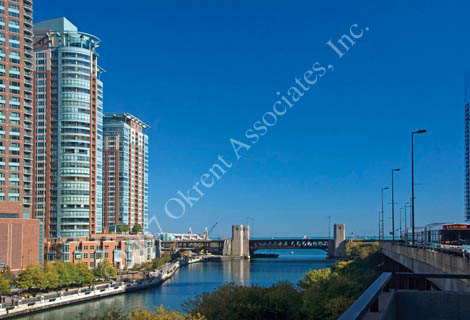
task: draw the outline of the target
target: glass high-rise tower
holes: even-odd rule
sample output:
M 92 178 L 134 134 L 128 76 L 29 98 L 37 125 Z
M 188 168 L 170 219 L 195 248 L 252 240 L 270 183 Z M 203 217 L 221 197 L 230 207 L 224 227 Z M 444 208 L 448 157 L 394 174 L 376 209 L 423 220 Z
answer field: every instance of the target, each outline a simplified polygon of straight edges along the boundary
M 36 183 L 34 216 L 44 221 L 45 238 L 84 238 L 102 231 L 102 141 L 103 119 L 103 84 L 100 80 L 101 69 L 98 65 L 98 55 L 97 50 L 101 41 L 95 36 L 81 32 L 69 21 L 64 17 L 48 20 L 34 24 L 35 90 L 36 132 L 36 159 L 35 163 Z
M 148 137 L 144 130 L 150 127 L 131 114 L 125 113 L 118 114 L 105 114 L 104 120 L 104 226 L 111 232 L 117 231 L 117 227 L 126 226 L 131 230 L 136 225 L 141 225 L 145 234 L 148 230 Z
M 33 94 L 33 43 L 32 0 L 2 0 L 0 4 L 0 218 L 31 218 L 33 203 L 33 153 L 34 149 L 33 130 L 34 123 Z

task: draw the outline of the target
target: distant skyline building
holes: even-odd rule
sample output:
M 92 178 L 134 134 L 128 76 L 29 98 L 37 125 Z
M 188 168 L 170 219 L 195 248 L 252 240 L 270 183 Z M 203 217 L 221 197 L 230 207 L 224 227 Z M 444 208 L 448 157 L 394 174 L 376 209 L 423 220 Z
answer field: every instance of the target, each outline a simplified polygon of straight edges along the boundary
M 102 232 L 102 154 L 103 84 L 100 80 L 101 69 L 98 65 L 98 55 L 96 51 L 101 41 L 95 36 L 78 31 L 77 27 L 65 18 L 61 17 L 44 21 L 34 24 L 35 84 L 36 128 L 36 195 L 34 216 L 44 222 L 45 238 L 85 238 L 91 235 Z
M 150 127 L 129 113 L 121 113 L 117 114 L 105 114 L 104 119 L 104 227 L 113 232 L 120 226 L 128 226 L 130 231 L 137 224 L 141 225 L 146 234 L 148 230 L 148 136 L 143 131 Z
M 33 155 L 34 141 L 33 76 L 33 16 L 32 1 L 28 0 L 21 1 L 0 1 L 0 137 L 0 218 L 32 218 L 33 198 Z
M 465 77 L 464 84 L 464 89 L 465 119 L 465 220 L 470 222 L 470 152 L 469 148 L 470 144 L 470 74 L 467 70 Z

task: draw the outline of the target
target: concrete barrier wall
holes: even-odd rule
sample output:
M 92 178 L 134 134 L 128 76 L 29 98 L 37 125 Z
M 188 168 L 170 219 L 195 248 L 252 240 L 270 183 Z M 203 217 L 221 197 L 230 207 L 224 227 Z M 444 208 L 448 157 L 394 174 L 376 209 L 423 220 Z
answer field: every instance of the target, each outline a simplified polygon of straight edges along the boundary
M 416 273 L 439 273 L 462 274 L 470 274 L 470 260 L 463 257 L 444 253 L 429 249 L 405 246 L 385 242 L 381 242 L 380 245 L 381 252 L 388 257 Z M 469 280 L 446 279 L 429 279 L 443 290 L 456 291 L 470 291 L 470 284 Z

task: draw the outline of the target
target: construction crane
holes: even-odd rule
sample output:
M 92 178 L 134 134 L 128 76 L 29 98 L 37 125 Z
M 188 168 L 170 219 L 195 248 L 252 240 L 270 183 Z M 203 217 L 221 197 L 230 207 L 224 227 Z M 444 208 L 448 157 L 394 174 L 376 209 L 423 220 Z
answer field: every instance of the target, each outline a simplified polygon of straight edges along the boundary
M 209 229 L 208 234 L 208 236 L 212 233 L 216 226 L 217 226 L 218 222 L 217 222 Z

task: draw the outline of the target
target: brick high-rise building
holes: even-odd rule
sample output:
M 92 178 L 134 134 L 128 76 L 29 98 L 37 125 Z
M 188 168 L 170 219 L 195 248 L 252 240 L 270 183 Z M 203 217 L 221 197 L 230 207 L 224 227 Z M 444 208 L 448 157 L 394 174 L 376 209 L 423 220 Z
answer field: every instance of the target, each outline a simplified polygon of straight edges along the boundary
M 32 1 L 28 0 L 5 1 L 0 1 L 0 218 L 31 218 L 33 203 L 33 154 L 34 146 L 33 133 L 34 128 L 33 89 L 33 42 Z
M 137 224 L 143 227 L 144 232 L 148 232 L 148 137 L 143 130 L 150 127 L 129 113 L 105 114 L 104 120 L 104 227 L 113 232 L 119 226 L 128 226 L 130 231 Z
M 34 24 L 35 84 L 36 128 L 36 172 L 35 217 L 44 221 L 45 238 L 85 238 L 91 235 L 102 232 L 102 157 L 103 85 L 99 78 L 102 71 L 98 65 L 98 55 L 96 51 L 101 41 L 95 36 L 78 31 L 77 27 L 65 18 L 56 18 Z

